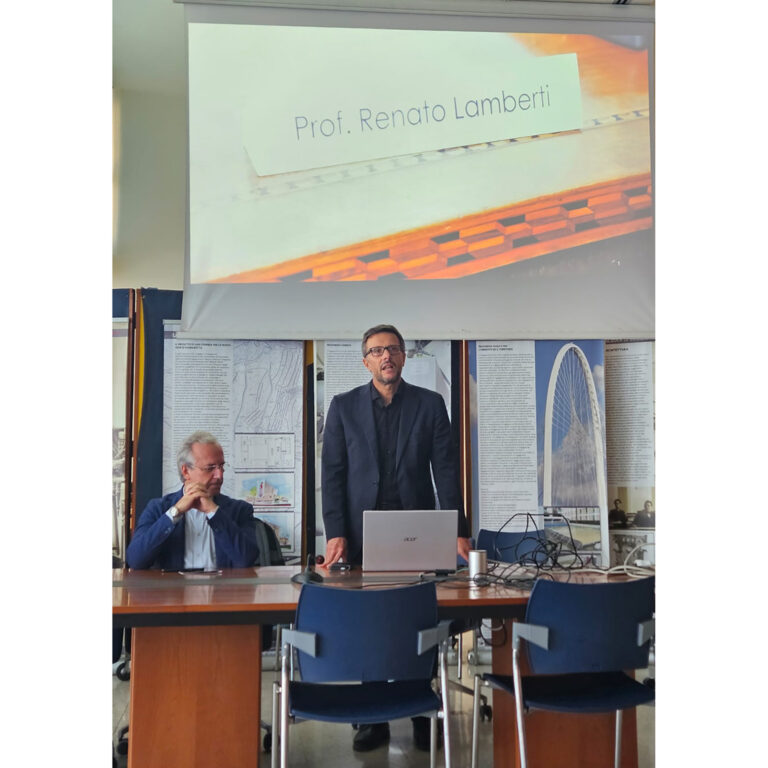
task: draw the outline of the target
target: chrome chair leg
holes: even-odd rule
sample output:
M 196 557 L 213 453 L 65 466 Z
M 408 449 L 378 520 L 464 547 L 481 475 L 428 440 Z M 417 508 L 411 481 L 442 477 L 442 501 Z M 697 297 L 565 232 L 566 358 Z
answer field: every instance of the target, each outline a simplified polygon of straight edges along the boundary
M 283 652 L 283 656 L 281 664 L 280 721 L 279 747 L 280 753 L 280 768 L 287 768 L 288 763 L 287 759 L 288 745 L 288 707 L 289 703 L 288 699 L 289 695 L 288 674 L 288 655 L 293 656 L 293 647 L 286 643 Z
M 524 724 L 522 681 L 519 666 L 519 649 L 513 648 L 513 677 L 515 693 L 515 701 L 517 732 L 518 741 L 520 756 L 520 768 L 527 768 L 527 760 Z
M 616 710 L 615 746 L 614 763 L 614 768 L 620 768 L 621 748 L 621 739 L 622 717 L 622 710 Z
M 462 668 L 463 646 L 463 636 L 461 633 L 457 635 L 457 677 L 460 682 L 462 675 Z
M 445 768 L 451 768 L 451 750 L 450 727 L 450 704 L 448 692 L 448 679 L 446 653 L 447 642 L 442 644 L 439 654 L 440 678 L 442 703 L 443 723 L 444 727 L 443 734 L 445 758 Z
M 437 753 L 438 721 L 436 715 L 435 717 L 430 717 L 430 768 L 436 768 Z
M 278 768 L 279 756 L 278 745 L 280 740 L 279 721 L 280 693 L 280 683 L 276 679 L 273 683 L 272 706 L 272 735 L 271 758 L 271 768 Z
M 472 725 L 472 740 L 471 763 L 471 768 L 477 768 L 478 762 L 479 736 L 479 726 L 480 690 L 481 680 L 480 676 L 476 674 L 474 680 L 473 710 Z

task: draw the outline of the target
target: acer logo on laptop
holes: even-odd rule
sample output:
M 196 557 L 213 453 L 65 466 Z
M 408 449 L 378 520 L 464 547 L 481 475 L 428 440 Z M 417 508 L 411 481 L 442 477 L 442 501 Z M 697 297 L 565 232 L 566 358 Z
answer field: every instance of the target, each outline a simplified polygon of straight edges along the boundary
M 418 537 L 404 537 L 403 540 L 405 542 L 411 542 L 416 541 Z

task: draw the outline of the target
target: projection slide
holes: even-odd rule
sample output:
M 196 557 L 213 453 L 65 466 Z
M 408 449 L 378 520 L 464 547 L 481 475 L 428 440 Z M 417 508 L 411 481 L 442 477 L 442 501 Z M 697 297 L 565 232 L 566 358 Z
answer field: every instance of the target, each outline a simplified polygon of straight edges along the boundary
M 189 32 L 190 220 L 189 283 L 252 283 L 458 279 L 652 227 L 649 117 L 648 52 L 641 36 L 606 38 L 582 34 L 509 33 L 301 27 L 190 23 Z

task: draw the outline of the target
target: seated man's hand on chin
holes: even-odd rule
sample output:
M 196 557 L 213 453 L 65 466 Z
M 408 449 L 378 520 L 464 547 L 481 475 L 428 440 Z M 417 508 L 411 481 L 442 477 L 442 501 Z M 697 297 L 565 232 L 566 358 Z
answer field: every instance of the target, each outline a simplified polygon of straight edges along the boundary
M 187 481 L 184 486 L 184 492 L 182 496 L 174 505 L 179 513 L 183 514 L 191 508 L 196 508 L 207 514 L 213 512 L 218 508 L 210 495 L 206 486 L 200 483 Z

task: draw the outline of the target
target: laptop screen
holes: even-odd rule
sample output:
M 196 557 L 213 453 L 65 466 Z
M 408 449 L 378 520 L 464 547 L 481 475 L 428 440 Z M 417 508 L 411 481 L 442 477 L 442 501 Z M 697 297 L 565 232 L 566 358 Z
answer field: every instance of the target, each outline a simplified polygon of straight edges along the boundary
M 431 571 L 436 570 L 455 571 L 457 564 L 457 534 L 458 510 L 365 510 L 363 514 L 363 549 L 362 566 L 364 571 Z

